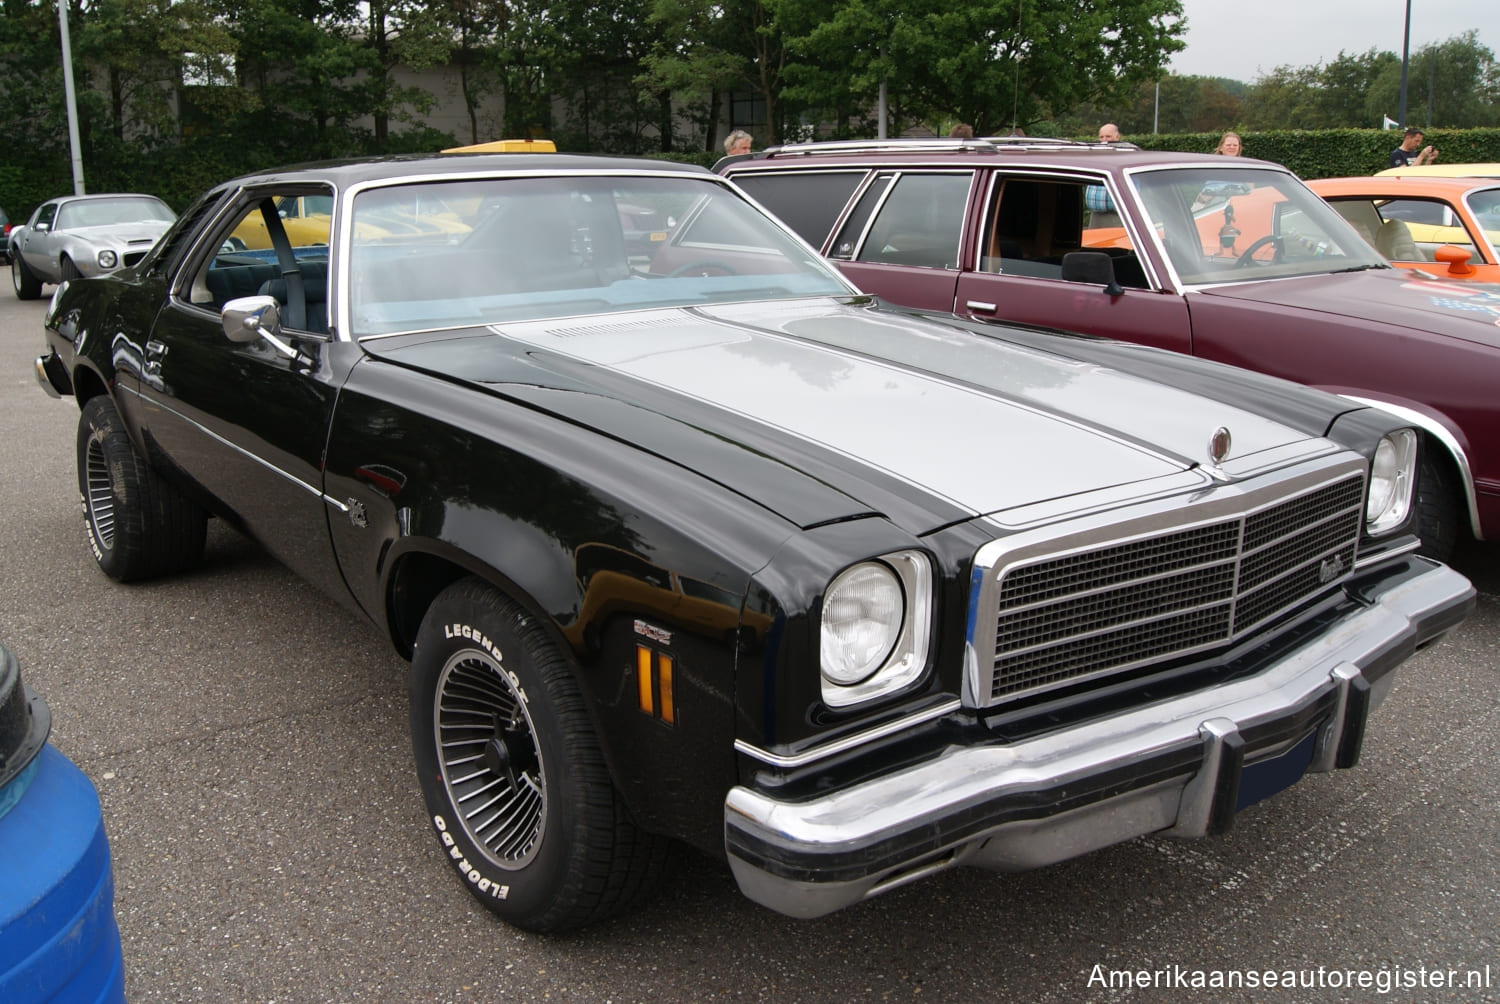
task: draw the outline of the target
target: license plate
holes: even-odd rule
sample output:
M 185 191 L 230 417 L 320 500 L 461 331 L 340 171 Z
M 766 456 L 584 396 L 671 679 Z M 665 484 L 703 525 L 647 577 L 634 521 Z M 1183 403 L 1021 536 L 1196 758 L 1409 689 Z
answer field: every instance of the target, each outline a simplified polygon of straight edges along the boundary
M 1302 778 L 1311 763 L 1316 743 L 1316 733 L 1311 733 L 1290 749 L 1276 757 L 1249 765 L 1243 769 L 1238 790 L 1237 812 L 1289 787 Z

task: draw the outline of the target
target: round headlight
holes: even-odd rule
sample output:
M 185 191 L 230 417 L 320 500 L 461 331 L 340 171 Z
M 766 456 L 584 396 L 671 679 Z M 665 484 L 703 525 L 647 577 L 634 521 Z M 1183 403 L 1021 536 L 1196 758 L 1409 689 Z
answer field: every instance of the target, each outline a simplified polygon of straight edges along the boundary
M 99 252 L 97 261 L 100 267 L 104 269 L 112 269 L 116 267 L 118 263 L 117 253 L 112 250 L 104 250 Z
M 901 631 L 905 605 L 902 587 L 895 573 L 882 563 L 865 563 L 850 568 L 836 577 L 826 592 L 822 610 L 821 637 L 821 662 L 823 675 L 840 686 L 851 686 L 865 679 L 881 667 L 891 653 Z
M 1371 464 L 1366 513 L 1367 530 L 1372 533 L 1379 533 L 1399 525 L 1407 519 L 1415 476 L 1416 436 L 1411 430 L 1401 430 L 1381 437 Z

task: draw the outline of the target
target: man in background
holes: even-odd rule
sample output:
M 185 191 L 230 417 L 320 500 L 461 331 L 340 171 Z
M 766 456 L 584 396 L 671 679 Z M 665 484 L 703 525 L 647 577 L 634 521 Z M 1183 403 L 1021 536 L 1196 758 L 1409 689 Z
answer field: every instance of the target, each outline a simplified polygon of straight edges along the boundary
M 1116 124 L 1112 123 L 1107 123 L 1100 126 L 1098 133 L 1098 138 L 1099 142 L 1104 142 L 1111 143 L 1120 141 L 1120 133 Z
M 1405 130 L 1401 144 L 1392 151 L 1389 160 L 1389 167 L 1421 166 L 1434 162 L 1438 152 L 1434 146 L 1429 145 L 1420 149 L 1424 135 L 1420 128 L 1410 127 Z
M 747 131 L 736 129 L 730 133 L 723 143 L 727 156 L 733 156 L 751 153 L 751 149 L 753 138 Z

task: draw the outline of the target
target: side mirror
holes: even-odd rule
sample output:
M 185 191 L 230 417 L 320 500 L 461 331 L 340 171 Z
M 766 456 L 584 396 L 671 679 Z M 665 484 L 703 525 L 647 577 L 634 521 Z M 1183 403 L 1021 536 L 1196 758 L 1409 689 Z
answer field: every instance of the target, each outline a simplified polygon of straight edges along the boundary
M 1110 296 L 1122 295 L 1124 290 L 1116 280 L 1113 268 L 1113 260 L 1108 253 L 1099 251 L 1080 251 L 1063 254 L 1061 266 L 1061 278 L 1065 281 L 1079 282 L 1104 286 L 1104 292 Z
M 1452 244 L 1445 244 L 1440 246 L 1433 252 L 1435 262 L 1447 265 L 1447 273 L 1452 276 L 1468 276 L 1474 274 L 1476 270 L 1470 263 L 1472 252 L 1468 249 Z
M 283 356 L 294 361 L 305 361 L 301 353 L 283 339 L 279 303 L 274 297 L 262 295 L 232 299 L 226 303 L 221 313 L 221 322 L 226 337 L 232 342 L 238 344 L 250 344 L 263 339 Z
M 221 317 L 224 333 L 230 341 L 239 344 L 250 344 L 268 335 L 279 336 L 281 328 L 280 306 L 272 296 L 258 295 L 229 300 L 224 306 Z

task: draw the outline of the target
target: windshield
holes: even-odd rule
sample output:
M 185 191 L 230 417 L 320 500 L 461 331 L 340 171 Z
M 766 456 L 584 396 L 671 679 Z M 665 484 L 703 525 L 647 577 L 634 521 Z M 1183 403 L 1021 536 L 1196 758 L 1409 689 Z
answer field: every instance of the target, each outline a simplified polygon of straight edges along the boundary
M 817 256 L 753 206 L 712 179 L 693 177 L 590 177 L 472 179 L 368 188 L 356 194 L 349 228 L 350 320 L 355 336 L 664 306 L 698 306 L 749 300 L 848 294 L 853 290 Z
M 1500 246 L 1500 187 L 1470 193 L 1466 198 L 1470 210 L 1483 232 L 1483 238 L 1490 244 L 1490 259 L 1500 261 L 1500 256 L 1495 252 Z
M 1388 265 L 1341 216 L 1291 175 L 1270 169 L 1213 167 L 1137 172 L 1131 176 L 1163 250 L 1183 283 L 1188 285 L 1324 274 L 1349 269 Z
M 138 196 L 127 196 L 79 200 L 65 203 L 59 208 L 54 229 L 59 230 L 79 227 L 116 225 L 140 222 L 158 222 L 169 223 L 176 219 L 175 213 L 165 204 L 154 197 Z

